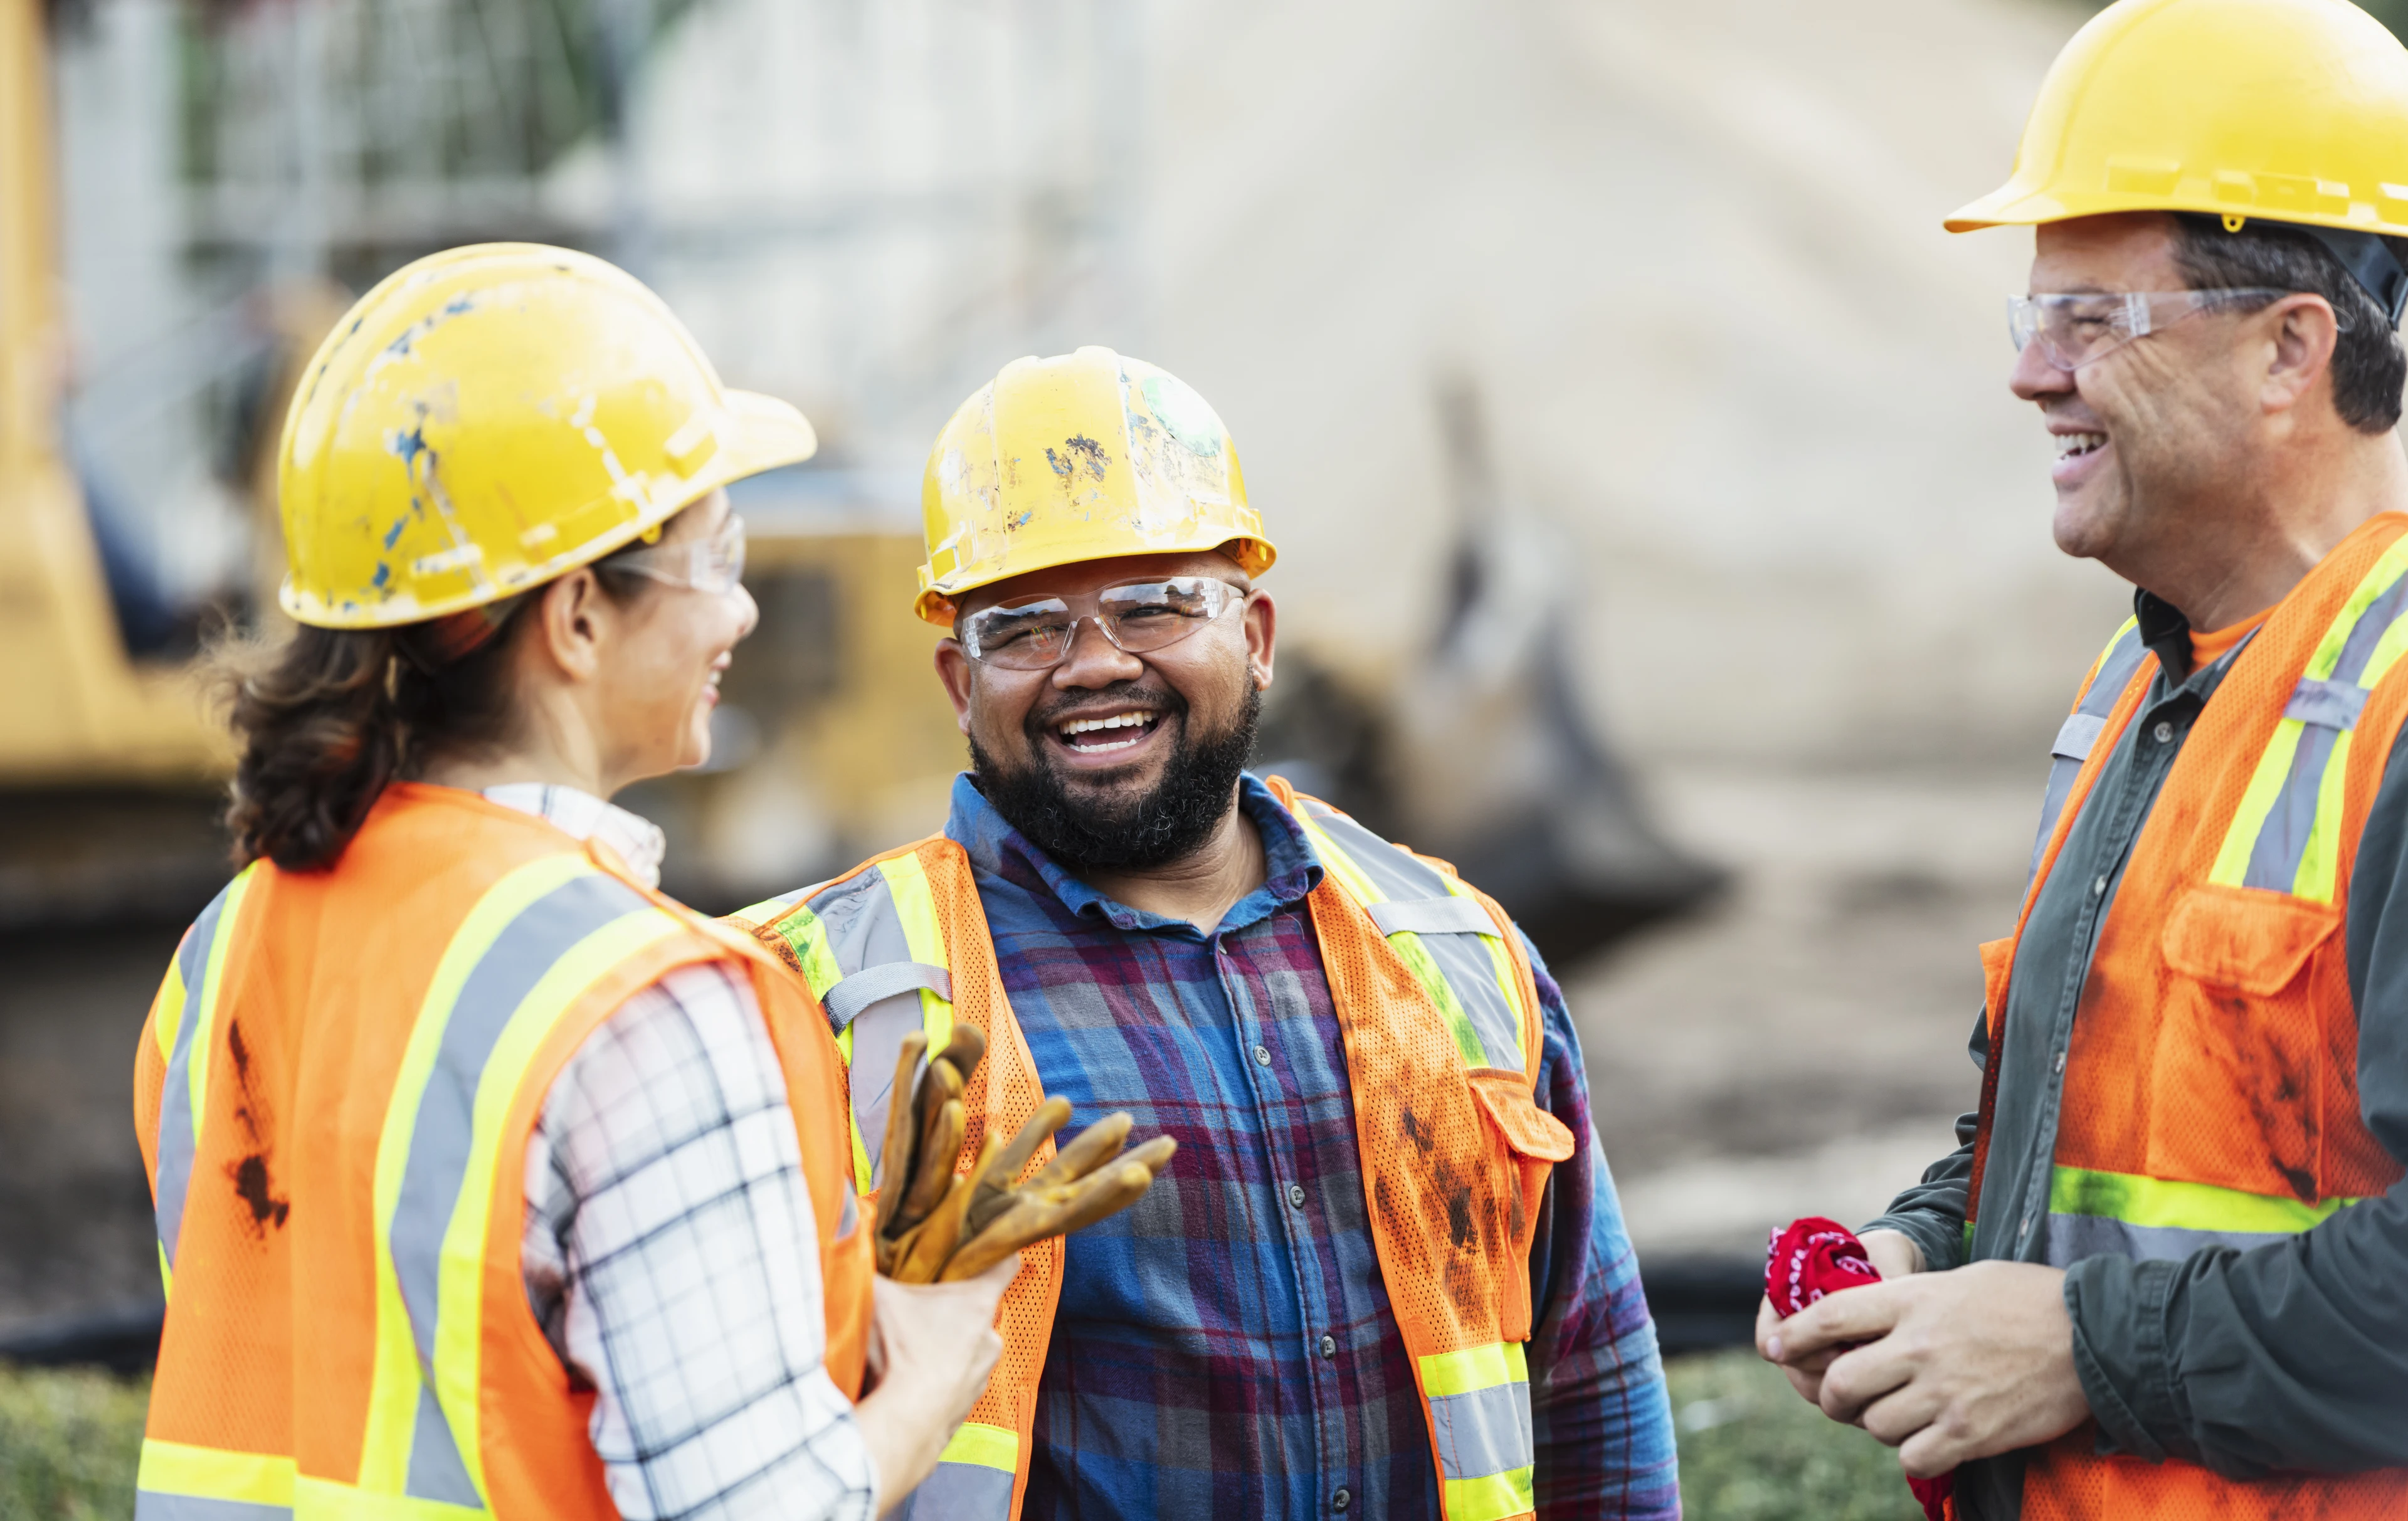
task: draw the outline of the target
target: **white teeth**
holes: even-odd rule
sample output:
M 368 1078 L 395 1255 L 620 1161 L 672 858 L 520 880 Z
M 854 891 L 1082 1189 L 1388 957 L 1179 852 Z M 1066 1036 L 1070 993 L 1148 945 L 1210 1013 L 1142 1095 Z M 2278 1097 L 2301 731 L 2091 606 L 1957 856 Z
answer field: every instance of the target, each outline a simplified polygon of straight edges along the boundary
M 2057 436 L 2059 459 L 2086 454 L 2105 446 L 2108 441 L 2107 436 L 2102 433 L 2090 432 Z
M 1105 718 L 1074 721 L 1061 725 L 1059 731 L 1065 738 L 1096 730 L 1127 726 L 1139 726 L 1150 721 L 1154 715 L 1149 711 L 1132 711 Z M 1091 746 L 1085 748 L 1122 748 L 1118 746 L 1097 747 Z M 1135 743 L 1135 739 L 1123 743 Z

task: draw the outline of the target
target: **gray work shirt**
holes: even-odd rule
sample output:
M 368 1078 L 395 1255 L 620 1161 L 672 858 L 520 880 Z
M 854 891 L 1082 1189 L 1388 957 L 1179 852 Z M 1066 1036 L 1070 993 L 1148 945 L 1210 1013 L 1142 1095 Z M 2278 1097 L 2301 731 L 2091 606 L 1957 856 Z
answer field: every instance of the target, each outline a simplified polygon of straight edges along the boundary
M 2214 1246 L 2178 1261 L 2136 1261 L 2120 1254 L 2087 1256 L 2069 1269 L 2065 1288 L 2078 1372 L 2107 1451 L 2192 1461 L 2236 1479 L 2284 1470 L 2337 1472 L 2408 1465 L 2408 1180 L 2295 1236 L 2245 1252 Z M 2144 592 L 2135 597 L 2142 639 L 2159 665 L 2141 710 L 2103 765 L 2035 902 L 2014 955 L 1985 1186 L 1970 1250 L 1963 1234 L 1976 1113 L 1958 1118 L 1959 1145 L 1865 1228 L 1898 1228 L 1913 1237 L 1935 1270 L 1981 1260 L 2046 1261 L 2047 1205 L 2062 1094 L 2062 1067 L 2098 936 L 2139 834 L 2183 744 L 2240 650 L 2193 672 L 2186 623 L 2175 609 Z M 2408 769 L 2396 744 L 2364 829 L 2345 910 L 2346 966 L 2359 1023 L 2358 1083 L 2362 1119 L 2391 1157 L 2408 1161 Z M 2011 1517 L 2019 1514 L 2024 1455 L 2010 1455 L 1960 1469 L 1956 1491 L 1966 1521 Z M 1977 1068 L 1986 1062 L 1986 1023 L 1977 1020 L 1971 1046 Z

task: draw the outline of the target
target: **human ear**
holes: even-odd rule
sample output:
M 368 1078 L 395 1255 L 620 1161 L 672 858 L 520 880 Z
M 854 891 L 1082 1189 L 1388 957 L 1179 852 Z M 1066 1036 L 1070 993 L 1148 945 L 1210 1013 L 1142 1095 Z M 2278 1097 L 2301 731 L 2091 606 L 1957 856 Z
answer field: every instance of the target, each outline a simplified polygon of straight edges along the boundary
M 2271 323 L 2271 351 L 2261 388 L 2261 407 L 2270 413 L 2292 409 L 2328 376 L 2338 337 L 2338 321 L 2332 308 L 2321 297 L 2301 294 L 2286 297 L 2266 309 L 2261 319 Z
M 1252 590 L 1248 595 L 1242 615 L 1244 633 L 1249 653 L 1249 668 L 1257 691 L 1267 690 L 1273 681 L 1276 625 L 1276 607 L 1266 593 Z
M 957 728 L 965 735 L 969 734 L 972 667 L 966 652 L 958 640 L 949 637 L 940 640 L 935 648 L 934 662 L 937 672 L 956 712 Z
M 546 587 L 535 613 L 539 620 L 539 643 L 544 655 L 568 681 L 591 681 L 600 669 L 608 614 L 597 581 L 589 569 L 579 569 Z

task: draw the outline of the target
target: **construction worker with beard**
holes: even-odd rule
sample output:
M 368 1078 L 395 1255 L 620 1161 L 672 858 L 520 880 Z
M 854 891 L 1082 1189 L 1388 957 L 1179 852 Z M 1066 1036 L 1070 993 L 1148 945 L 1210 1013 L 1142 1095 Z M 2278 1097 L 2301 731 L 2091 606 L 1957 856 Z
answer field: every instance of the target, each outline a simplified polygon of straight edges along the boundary
M 2058 737 L 2027 893 L 2011 934 L 1982 947 L 1986 1011 L 1971 1040 L 1983 1094 L 1946 1156 L 1863 1238 L 1885 1280 L 1758 1326 L 1758 1347 L 1827 1412 L 1893 1443 L 1918 1478 L 1952 1471 L 1958 1517 L 2395 1517 L 2408 1513 L 2408 468 L 2397 432 L 2408 360 L 2395 331 L 2408 294 L 2408 50 L 2344 0 L 2120 0 L 2070 42 L 2043 84 L 2008 185 L 1955 214 L 1951 230 L 2037 223 L 2030 294 L 2012 299 L 2015 395 L 2037 405 L 2057 443 L 2056 541 L 2135 583 L 2135 610 L 2093 667 Z
M 1340 811 L 1243 769 L 1274 663 L 1275 604 L 1254 582 L 1275 558 L 1220 418 L 1178 379 L 1104 348 L 1012 363 L 959 409 L 932 449 L 923 484 L 927 550 L 916 610 L 949 630 L 935 663 L 971 753 L 943 833 L 736 916 L 796 969 L 838 1032 L 850 1070 L 858 1186 L 869 1196 L 902 1040 L 971 1021 L 987 1036 L 988 1066 L 967 1098 L 995 1134 L 1013 1134 L 1041 1090 L 1071 1099 L 1070 1134 L 1120 1109 L 1178 1141 L 1177 1159 L 1136 1207 L 1075 1237 L 1029 1248 L 998 1316 L 1006 1350 L 983 1397 L 911 1505 L 917 1521 L 1085 1516 L 1676 1516 L 1679 1503 L 1661 1368 L 1612 1184 L 1590 1125 L 1579 1047 L 1559 991 L 1511 920 L 1447 867 L 1385 842 Z

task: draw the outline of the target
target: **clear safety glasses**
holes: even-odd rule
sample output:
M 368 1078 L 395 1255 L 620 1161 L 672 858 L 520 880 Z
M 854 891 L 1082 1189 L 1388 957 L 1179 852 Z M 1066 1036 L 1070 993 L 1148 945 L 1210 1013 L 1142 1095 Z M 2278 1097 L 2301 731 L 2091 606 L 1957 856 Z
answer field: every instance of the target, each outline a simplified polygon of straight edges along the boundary
M 712 538 L 704 541 L 657 545 L 623 552 L 608 558 L 610 566 L 668 584 L 687 587 L 711 595 L 727 595 L 739 585 L 746 562 L 746 529 L 742 518 L 731 512 Z
M 2072 372 L 2133 341 L 2200 311 L 2260 306 L 2291 293 L 2267 288 L 2223 288 L 2203 290 L 2079 294 L 2049 294 L 2007 297 L 2011 335 L 2018 353 L 2037 339 L 2046 361 L 2060 371 Z
M 982 610 L 963 619 L 957 635 L 969 656 L 987 665 L 1013 670 L 1049 670 L 1068 656 L 1081 622 L 1090 621 L 1114 647 L 1132 655 L 1163 649 L 1192 636 L 1244 596 L 1234 585 L 1210 576 L 1183 576 L 1112 586 L 1096 593 L 1092 604 L 1077 608 L 1061 597 L 1027 598 Z

